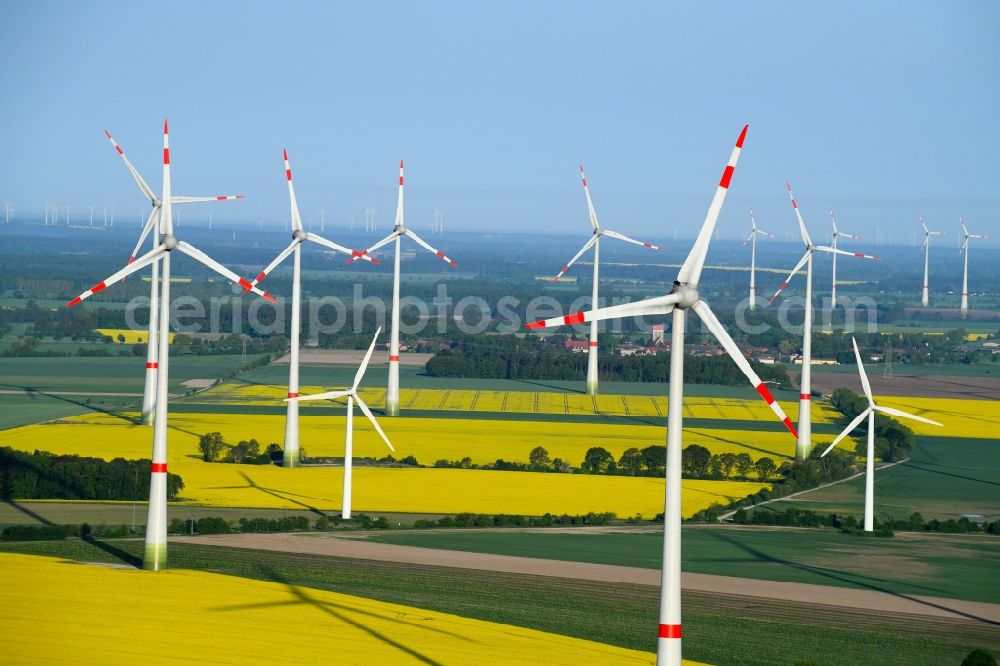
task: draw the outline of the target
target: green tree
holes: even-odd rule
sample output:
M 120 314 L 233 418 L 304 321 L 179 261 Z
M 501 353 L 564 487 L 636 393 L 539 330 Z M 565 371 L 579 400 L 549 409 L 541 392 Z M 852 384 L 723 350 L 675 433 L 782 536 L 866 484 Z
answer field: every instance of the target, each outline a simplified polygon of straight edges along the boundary
M 718 455 L 723 475 L 728 478 L 731 474 L 736 464 L 737 455 L 731 452 L 727 452 Z
M 602 447 L 592 447 L 586 453 L 581 468 L 586 472 L 590 474 L 600 474 L 609 472 L 614 468 L 615 464 L 612 454 Z
M 740 477 L 746 478 L 754 464 L 753 460 L 749 454 L 745 452 L 736 455 L 735 466 L 737 473 Z
M 529 454 L 529 461 L 532 468 L 536 471 L 546 469 L 551 463 L 548 452 L 544 447 L 538 446 L 531 450 Z
M 644 467 L 649 471 L 655 473 L 659 473 L 663 471 L 666 463 L 666 447 L 661 445 L 652 445 L 642 449 L 641 453 Z
M 706 448 L 699 445 L 693 444 L 683 448 L 682 455 L 682 470 L 683 474 L 691 478 L 703 478 L 707 476 L 708 472 L 708 467 L 711 457 L 711 452 Z
M 759 478 L 762 482 L 767 482 L 777 468 L 775 463 L 770 457 L 763 457 L 754 462 L 754 469 L 757 473 Z
M 205 462 L 212 462 L 216 460 L 226 444 L 220 432 L 212 432 L 201 436 L 199 440 L 199 450 Z
M 973 649 L 961 662 L 961 666 L 997 666 L 997 662 L 991 653 L 986 650 L 981 648 Z
M 618 462 L 618 467 L 626 472 L 630 475 L 634 476 L 641 471 L 643 464 L 643 458 L 639 449 L 633 447 L 628 449 L 623 453 Z

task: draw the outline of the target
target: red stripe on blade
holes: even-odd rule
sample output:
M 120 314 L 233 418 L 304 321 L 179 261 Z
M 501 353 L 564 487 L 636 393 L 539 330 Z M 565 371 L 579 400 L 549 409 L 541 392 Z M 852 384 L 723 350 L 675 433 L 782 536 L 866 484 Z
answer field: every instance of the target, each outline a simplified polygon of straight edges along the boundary
M 787 429 L 797 438 L 798 434 L 789 417 L 784 417 L 783 422 Z
M 680 639 L 682 636 L 682 625 L 678 624 L 673 625 L 661 624 L 659 626 L 659 638 L 674 639 Z
M 263 292 L 262 296 L 267 300 L 273 303 L 277 303 L 277 298 L 270 294 L 266 292 Z
M 756 390 L 769 405 L 774 403 L 775 399 L 765 384 L 761 383 L 755 387 Z
M 99 292 L 103 290 L 107 287 L 106 283 L 102 281 L 91 288 L 91 292 L 95 293 Z
M 856 257 L 863 258 L 865 255 L 863 253 L 859 253 L 855 252 L 854 255 Z
M 580 323 L 584 321 L 584 312 L 579 312 L 571 315 L 564 316 L 564 324 L 568 325 Z
M 722 176 L 720 183 L 720 187 L 728 189 L 732 176 L 734 172 L 734 167 L 730 165 L 727 165 Z
M 648 248 L 652 248 L 653 247 L 652 244 L 648 243 L 643 243 L 643 246 Z
M 238 281 L 238 283 L 246 289 L 248 290 L 252 289 L 252 284 L 244 278 L 240 277 Z
M 81 302 L 83 298 L 77 297 L 68 302 L 66 307 L 72 307 Z
M 545 327 L 545 322 L 543 319 L 542 321 L 538 321 L 530 323 L 525 324 L 525 328 L 530 329 L 536 329 Z M 81 299 L 75 299 L 77 303 Z M 71 306 L 76 303 L 70 303 Z
M 169 149 L 168 147 L 164 147 L 163 152 L 163 164 L 165 165 L 169 165 L 170 163 Z
M 744 142 L 748 131 L 748 125 L 745 125 L 741 132 L 741 133 L 736 143 L 736 148 L 742 148 Z
M 452 268 L 456 268 L 458 267 L 457 263 L 453 260 L 449 260 L 449 262 Z
M 288 181 L 292 181 L 292 174 L 290 169 L 286 169 L 286 177 Z
M 167 463 L 152 463 L 151 468 L 152 473 L 167 473 Z
M 255 279 L 255 281 L 259 283 L 260 282 L 266 277 L 266 273 L 262 271 Z
M 437 251 L 436 254 L 439 258 L 446 259 L 445 255 L 441 251 Z
M 115 147 L 117 151 L 119 154 L 124 156 L 124 152 L 123 151 L 119 146 L 115 145 Z

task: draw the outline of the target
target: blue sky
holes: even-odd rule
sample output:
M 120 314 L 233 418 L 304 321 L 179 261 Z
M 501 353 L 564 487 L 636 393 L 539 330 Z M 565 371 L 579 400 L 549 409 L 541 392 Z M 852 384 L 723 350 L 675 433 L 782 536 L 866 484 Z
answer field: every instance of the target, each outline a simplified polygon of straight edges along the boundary
M 70 205 L 79 220 L 88 206 L 115 203 L 121 216 L 136 218 L 144 202 L 102 133 L 106 126 L 157 190 L 162 117 L 170 117 L 175 194 L 246 193 L 248 201 L 211 207 L 217 220 L 280 223 L 288 215 L 280 148 L 289 147 L 304 218 L 325 207 L 329 225 L 361 219 L 364 205 L 375 206 L 382 229 L 392 222 L 396 162 L 407 160 L 407 222 L 416 228 L 429 225 L 433 209 L 447 210 L 447 225 L 462 229 L 527 229 L 586 234 L 588 227 L 576 164 L 584 161 L 602 224 L 643 237 L 691 236 L 701 221 L 732 144 L 745 121 L 751 129 L 719 227 L 724 236 L 734 237 L 748 225 L 747 208 L 754 207 L 761 225 L 782 232 L 795 222 L 782 184 L 789 177 L 815 236 L 828 228 L 827 208 L 833 206 L 843 227 L 870 237 L 875 226 L 907 242 L 919 214 L 952 233 L 963 214 L 976 231 L 990 233 L 1000 213 L 994 165 L 1000 141 L 1000 3 L 984 2 L 710 3 L 227 3 L 5 2 L 0 9 L 3 102 L 0 106 L 0 197 L 22 211 L 40 211 L 44 200 Z M 182 215 L 207 219 L 209 207 L 190 207 Z

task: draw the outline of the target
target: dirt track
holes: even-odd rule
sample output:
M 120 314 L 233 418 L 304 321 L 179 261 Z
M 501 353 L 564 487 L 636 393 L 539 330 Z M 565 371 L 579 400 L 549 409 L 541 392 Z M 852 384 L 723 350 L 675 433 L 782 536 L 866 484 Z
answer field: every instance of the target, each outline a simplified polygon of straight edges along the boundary
M 252 534 L 235 534 L 199 537 L 171 537 L 177 542 L 371 560 L 597 581 L 655 586 L 660 585 L 660 571 L 651 569 L 434 549 L 379 543 L 336 535 Z M 952 619 L 977 620 L 1000 624 L 1000 604 L 994 604 L 799 583 L 780 582 L 703 574 L 685 573 L 683 579 L 684 590 L 869 610 L 879 612 Z

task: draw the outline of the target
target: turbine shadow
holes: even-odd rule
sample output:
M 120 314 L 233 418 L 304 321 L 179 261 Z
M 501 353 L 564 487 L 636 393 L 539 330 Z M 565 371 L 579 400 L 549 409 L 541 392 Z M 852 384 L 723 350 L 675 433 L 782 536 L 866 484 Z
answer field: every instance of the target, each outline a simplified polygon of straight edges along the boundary
M 893 591 L 874 583 L 866 582 L 862 579 L 880 581 L 878 579 L 867 576 L 851 574 L 844 572 L 790 561 L 773 556 L 729 536 L 714 531 L 711 535 L 720 540 L 728 543 L 753 556 L 758 560 L 785 566 L 814 574 L 840 582 L 858 586 L 872 591 L 876 591 L 960 616 L 964 618 L 1000 627 L 1000 622 L 995 621 L 949 607 L 945 605 L 924 600 L 908 594 Z M 935 590 L 935 588 L 919 586 L 929 590 Z
M 124 563 L 137 569 L 142 569 L 142 559 L 139 557 L 118 548 L 106 542 L 88 535 L 81 539 L 86 543 L 92 545 L 110 555 L 120 560 Z
M 308 604 L 345 624 L 364 632 L 373 638 L 397 649 L 422 663 L 438 666 L 443 666 L 441 663 L 411 647 L 407 646 L 358 620 L 348 617 L 348 613 L 360 615 L 379 620 L 410 626 L 414 626 L 414 622 L 329 601 L 318 599 L 309 594 L 308 589 L 296 585 L 271 568 L 260 565 L 260 569 L 265 579 L 284 584 L 292 598 L 286 601 L 215 607 L 212 611 L 236 611 L 245 609 L 289 606 Z M 471 639 L 456 633 L 435 627 L 418 625 L 422 629 L 466 641 Z
M 50 526 L 57 525 L 43 516 L 20 504 L 14 500 L 8 500 L 3 503 L 23 513 L 39 523 Z
M 326 513 L 313 506 L 298 500 L 294 497 L 301 497 L 307 499 L 317 499 L 312 497 L 263 487 L 256 483 L 249 475 L 242 471 L 237 471 L 246 481 L 248 485 L 244 486 L 213 487 L 207 489 L 240 489 L 251 488 L 292 503 L 310 511 L 319 516 L 327 516 Z

